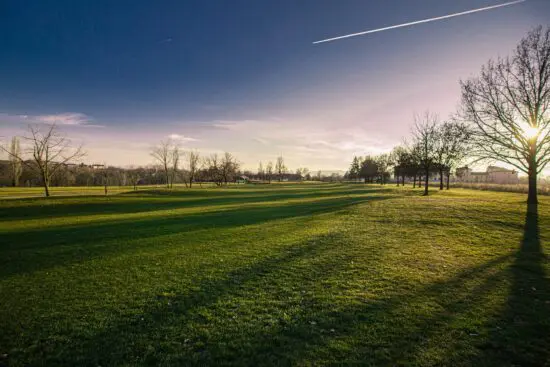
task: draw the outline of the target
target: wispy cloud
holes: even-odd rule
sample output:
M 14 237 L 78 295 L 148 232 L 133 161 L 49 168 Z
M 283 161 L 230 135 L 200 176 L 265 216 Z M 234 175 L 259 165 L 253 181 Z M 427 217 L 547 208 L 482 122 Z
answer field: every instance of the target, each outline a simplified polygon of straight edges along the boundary
M 173 134 L 168 135 L 168 138 L 175 141 L 184 142 L 189 142 L 198 141 L 198 139 L 178 134 L 173 133 Z
M 0 119 L 6 122 L 11 123 L 45 124 L 51 124 L 73 126 L 100 127 L 104 127 L 101 125 L 94 124 L 93 119 L 85 114 L 81 113 L 65 112 L 67 113 L 38 115 L 26 115 L 22 114 L 18 115 L 4 114 L 0 114 Z
M 334 41 L 342 39 L 354 37 L 378 32 L 399 28 L 411 26 L 419 24 L 442 20 L 446 19 L 470 14 L 494 9 L 502 7 L 509 6 L 521 3 L 527 0 L 518 0 L 501 4 L 460 12 L 437 17 L 420 20 L 376 29 L 364 31 L 336 37 L 321 40 L 313 42 L 313 44 L 316 44 Z

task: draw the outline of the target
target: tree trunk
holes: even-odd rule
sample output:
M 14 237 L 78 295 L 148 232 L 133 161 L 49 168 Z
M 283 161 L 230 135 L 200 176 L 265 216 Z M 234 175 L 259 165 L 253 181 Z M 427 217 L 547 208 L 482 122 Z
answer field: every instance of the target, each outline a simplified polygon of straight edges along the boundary
M 537 191 L 537 168 L 538 170 L 536 159 L 536 142 L 531 142 L 530 147 L 529 163 L 528 178 L 528 198 L 527 200 L 528 204 L 538 204 Z
M 528 198 L 527 200 L 528 204 L 536 204 L 538 203 L 537 192 L 537 177 L 536 170 L 531 167 L 529 168 L 528 185 Z
M 443 169 L 441 169 L 439 170 L 440 178 L 440 190 L 443 190 L 444 186 L 444 182 Z
M 50 196 L 49 187 L 49 182 L 47 174 L 48 173 L 42 172 L 42 178 L 43 184 L 45 191 L 45 196 L 48 197 Z
M 428 191 L 429 177 L 429 169 L 428 167 L 425 171 L 425 183 L 424 194 L 422 195 L 426 196 L 428 195 Z
M 406 185 L 405 184 L 405 177 L 403 174 L 402 179 L 402 186 Z
M 413 177 L 413 188 L 416 188 L 416 173 Z
M 446 189 L 449 190 L 450 188 L 450 171 L 448 171 L 446 175 Z

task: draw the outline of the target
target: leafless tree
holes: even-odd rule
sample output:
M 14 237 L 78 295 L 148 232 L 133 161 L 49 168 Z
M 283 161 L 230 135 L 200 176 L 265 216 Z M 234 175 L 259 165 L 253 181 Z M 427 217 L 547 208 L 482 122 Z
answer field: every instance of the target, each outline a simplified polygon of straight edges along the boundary
M 171 175 L 170 180 L 170 188 L 173 188 L 173 185 L 175 181 L 179 171 L 179 167 L 180 153 L 179 146 L 176 144 L 174 144 L 171 151 L 171 160 L 172 166 L 170 171 Z
M 19 185 L 19 180 L 21 176 L 22 172 L 22 167 L 21 160 L 16 157 L 21 157 L 20 141 L 18 137 L 13 137 L 11 141 L 9 157 L 10 164 L 12 176 L 12 185 L 15 187 Z
M 267 179 L 270 184 L 272 179 L 273 173 L 273 165 L 271 161 L 266 165 L 265 174 Z
M 425 182 L 424 195 L 428 195 L 429 180 L 430 170 L 433 169 L 435 162 L 435 146 L 437 142 L 437 130 L 438 116 L 426 111 L 422 116 L 416 115 L 413 130 L 414 146 L 416 147 L 413 150 L 415 157 L 424 173 L 425 177 Z
M 209 180 L 213 181 L 216 185 L 220 186 L 223 182 L 223 177 L 222 173 L 221 162 L 217 154 L 216 153 L 209 156 L 205 158 L 204 162 L 206 170 L 206 174 Z
M 480 76 L 461 82 L 462 94 L 462 107 L 461 112 L 464 119 L 472 123 L 474 129 L 473 138 L 475 146 L 474 153 L 480 158 L 504 162 L 527 174 L 529 178 L 528 204 L 537 204 L 537 176 L 543 170 L 550 160 L 550 27 L 545 29 L 538 27 L 530 32 L 521 41 L 511 56 L 490 61 L 483 67 Z
M 192 188 L 192 185 L 196 177 L 198 171 L 200 167 L 199 168 L 200 162 L 200 156 L 199 152 L 191 150 L 187 154 L 187 158 L 189 169 L 189 175 L 188 173 L 189 179 L 189 188 Z
M 265 169 L 262 162 L 260 160 L 258 168 L 258 179 L 263 180 L 265 179 Z
M 172 144 L 170 140 L 164 140 L 166 141 L 161 141 L 159 145 L 154 147 L 151 152 L 151 156 L 161 165 L 165 175 L 166 183 L 167 188 L 170 188 L 170 169 L 172 162 L 172 150 L 171 148 Z
M 129 181 L 132 185 L 133 186 L 133 190 L 135 191 L 137 190 L 137 186 L 139 182 L 140 179 L 139 170 L 133 167 L 129 167 L 131 168 L 127 171 Z
M 435 164 L 438 170 L 440 178 L 440 190 L 444 189 L 444 176 L 446 179 L 446 186 L 449 190 L 449 184 L 451 171 L 456 168 L 462 162 L 469 152 L 471 139 L 471 133 L 469 127 L 462 122 L 450 120 L 443 123 L 437 128 L 437 141 L 435 145 Z
M 234 181 L 235 177 L 240 165 L 236 158 L 229 152 L 225 152 L 223 157 L 221 161 L 221 173 L 223 181 L 226 185 L 230 181 Z
M 46 197 L 50 196 L 49 188 L 51 179 L 57 171 L 66 166 L 69 162 L 73 163 L 82 158 L 85 154 L 80 146 L 75 148 L 71 147 L 71 142 L 65 135 L 60 132 L 55 124 L 42 126 L 28 126 L 29 134 L 22 137 L 25 147 L 20 153 L 1 147 L 11 158 L 16 160 L 27 167 L 39 177 L 44 188 Z
M 109 171 L 106 163 L 105 162 L 102 166 L 101 173 L 102 181 L 104 188 L 104 195 L 107 196 L 108 194 L 108 187 Z
M 278 156 L 277 159 L 275 167 L 275 170 L 277 174 L 279 183 L 281 180 L 282 182 L 283 176 L 287 171 L 287 167 L 285 166 L 284 159 L 282 156 Z
M 377 156 L 376 155 L 375 159 L 377 170 L 378 175 L 380 180 L 380 184 L 384 185 L 385 184 L 387 179 L 390 175 L 389 169 L 393 164 L 393 157 L 389 154 L 381 154 Z
M 304 168 L 299 168 L 296 170 L 296 174 L 299 175 L 301 180 L 307 179 L 305 178 L 309 175 L 309 171 L 310 172 L 308 168 L 302 167 Z

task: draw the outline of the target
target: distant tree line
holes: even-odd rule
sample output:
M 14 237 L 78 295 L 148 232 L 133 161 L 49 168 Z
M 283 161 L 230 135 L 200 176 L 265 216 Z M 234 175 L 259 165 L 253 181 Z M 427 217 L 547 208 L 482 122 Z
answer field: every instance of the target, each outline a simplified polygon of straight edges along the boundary
M 106 163 L 89 165 L 77 162 L 83 159 L 85 153 L 80 146 L 73 147 L 67 137 L 54 125 L 29 126 L 27 135 L 20 137 L 13 137 L 9 145 L 0 147 L 8 154 L 8 160 L 0 162 L 0 185 L 11 186 L 43 186 L 46 197 L 50 195 L 49 189 L 53 186 L 103 186 L 107 195 L 109 186 L 129 186 L 136 190 L 139 185 L 164 185 L 168 188 L 173 188 L 174 184 L 182 184 L 191 189 L 195 184 L 214 183 L 217 187 L 241 180 L 268 182 L 289 180 L 296 181 L 322 179 L 334 181 L 343 179 L 336 174 L 326 178 L 322 176 L 320 171 L 313 176 L 307 168 L 298 168 L 295 173 L 290 173 L 282 156 L 276 157 L 275 164 L 268 162 L 264 170 L 262 162 L 257 173 L 241 169 L 241 164 L 235 156 L 228 152 L 221 154 L 214 153 L 203 157 L 198 150 L 184 151 L 174 140 L 165 140 L 151 148 L 151 155 L 155 163 L 151 165 L 125 168 L 110 166 Z M 22 140 L 25 148 L 20 147 Z
M 410 143 L 404 143 L 394 148 L 390 153 L 363 157 L 354 157 L 346 175 L 347 179 L 360 179 L 364 182 L 386 184 L 393 175 L 397 184 L 404 185 L 406 179 L 412 181 L 413 187 L 424 187 L 424 194 L 428 196 L 429 178 L 436 173 L 439 177 L 440 189 L 444 190 L 444 182 L 446 178 L 446 189 L 450 187 L 449 183 L 451 173 L 466 157 L 470 148 L 471 132 L 467 124 L 455 120 L 451 120 L 440 123 L 436 115 L 427 112 L 422 116 L 416 116 L 412 131 L 412 139 Z

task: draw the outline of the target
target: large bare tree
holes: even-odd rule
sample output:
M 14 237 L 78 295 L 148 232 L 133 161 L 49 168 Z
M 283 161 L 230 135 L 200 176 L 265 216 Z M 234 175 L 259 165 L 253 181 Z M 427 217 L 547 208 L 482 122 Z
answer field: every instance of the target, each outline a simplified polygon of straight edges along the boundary
M 24 141 L 23 148 L 18 151 L 1 147 L 11 158 L 18 161 L 27 167 L 38 176 L 44 188 L 46 197 L 50 196 L 49 188 L 52 177 L 63 167 L 70 163 L 74 163 L 85 155 L 81 146 L 75 147 L 71 147 L 71 142 L 58 128 L 56 124 L 46 125 L 29 126 L 27 135 L 20 138 Z
M 481 159 L 497 160 L 508 164 L 527 174 L 529 179 L 528 203 L 537 203 L 537 176 L 543 170 L 550 160 L 550 28 L 538 27 L 530 32 L 521 41 L 511 56 L 490 61 L 483 67 L 479 76 L 461 82 L 462 94 L 462 116 L 473 124 L 474 132 L 475 154 Z

